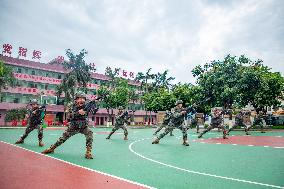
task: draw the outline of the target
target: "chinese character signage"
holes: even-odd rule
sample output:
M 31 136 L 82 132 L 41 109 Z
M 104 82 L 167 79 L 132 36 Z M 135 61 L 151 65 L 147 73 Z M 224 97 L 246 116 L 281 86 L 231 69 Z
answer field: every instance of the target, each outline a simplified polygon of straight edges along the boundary
M 3 55 L 7 55 L 11 56 L 13 47 L 12 46 L 11 44 L 3 44 L 3 48 L 2 53 Z M 28 49 L 23 47 L 19 47 L 18 52 L 18 56 L 21 57 L 27 57 Z M 37 50 L 33 50 L 32 53 L 32 59 L 35 59 L 40 60 L 41 58 L 41 51 Z

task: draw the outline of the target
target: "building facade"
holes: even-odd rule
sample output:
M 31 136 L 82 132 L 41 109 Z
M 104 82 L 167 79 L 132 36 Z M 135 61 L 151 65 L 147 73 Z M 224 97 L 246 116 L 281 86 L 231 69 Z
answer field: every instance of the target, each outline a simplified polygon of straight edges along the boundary
M 47 112 L 45 120 L 53 125 L 59 125 L 63 123 L 65 119 L 63 100 L 64 100 L 64 96 L 57 100 L 56 91 L 56 86 L 59 85 L 67 72 L 63 67 L 62 64 L 49 64 L 5 56 L 0 55 L 0 59 L 8 66 L 12 68 L 14 76 L 17 80 L 16 87 L 9 87 L 1 91 L 0 108 L 0 126 L 9 125 L 12 123 L 5 123 L 5 115 L 8 110 L 17 108 L 26 107 L 30 100 L 34 98 L 38 99 L 41 102 L 47 104 Z M 142 104 L 136 103 L 129 103 L 128 108 L 133 110 L 134 120 L 135 124 L 141 125 L 147 123 L 156 123 L 156 113 L 152 112 L 147 115 Z M 96 93 L 100 85 L 108 84 L 110 80 L 109 76 L 97 73 L 91 73 L 92 81 L 86 86 L 90 89 L 87 94 L 87 99 L 91 100 L 96 98 Z M 100 108 L 96 115 L 89 117 L 90 123 L 95 126 L 98 125 L 107 125 L 108 117 L 107 109 L 105 109 L 103 104 L 100 104 Z M 138 90 L 139 83 L 138 83 L 133 80 L 128 80 L 130 86 Z M 114 113 L 118 112 L 114 109 Z M 21 125 L 21 122 L 16 124 Z

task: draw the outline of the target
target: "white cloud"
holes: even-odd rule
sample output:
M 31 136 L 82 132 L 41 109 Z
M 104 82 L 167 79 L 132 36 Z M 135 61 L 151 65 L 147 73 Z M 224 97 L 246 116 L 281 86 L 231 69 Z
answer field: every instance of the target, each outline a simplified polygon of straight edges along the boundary
M 60 1 L 56 0 L 42 1 L 28 0 L 24 2 L 17 2 L 4 0 L 0 9 L 0 25 L 1 29 L 0 44 L 10 43 L 15 47 L 14 56 L 16 56 L 18 46 L 24 46 L 31 50 L 35 49 L 43 51 L 42 61 L 46 62 L 64 53 L 65 49 L 70 48 L 77 52 L 83 48 L 88 50 L 87 62 L 95 62 L 99 72 L 103 73 L 106 66 L 120 67 L 133 72 L 146 71 L 149 67 L 153 67 L 153 72 L 163 71 L 169 69 L 170 75 L 176 77 L 176 81 L 191 82 L 195 81 L 191 74 L 191 70 L 197 65 L 216 59 L 221 59 L 228 53 L 238 55 L 245 54 L 253 59 L 262 58 L 265 64 L 273 68 L 273 71 L 279 71 L 284 74 L 284 58 L 284 2 L 275 0 L 217 1 L 189 1 L 183 0 L 179 1 L 149 0 L 141 1 L 123 0 L 119 1 L 115 0 L 95 1 L 88 0 L 78 1 Z

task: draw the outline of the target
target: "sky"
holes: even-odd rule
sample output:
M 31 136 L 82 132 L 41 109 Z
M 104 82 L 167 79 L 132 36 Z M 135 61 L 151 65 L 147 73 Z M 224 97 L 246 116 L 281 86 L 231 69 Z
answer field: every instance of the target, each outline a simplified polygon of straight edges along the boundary
M 86 63 L 95 63 L 98 73 L 103 73 L 107 66 L 133 72 L 144 72 L 151 67 L 153 73 L 162 72 L 168 68 L 170 76 L 176 77 L 174 83 L 181 82 L 189 82 L 193 83 L 197 80 L 192 76 L 191 71 L 195 66 L 204 64 L 213 60 L 221 60 L 228 54 L 239 56 L 244 54 L 253 60 L 262 59 L 265 65 L 271 67 L 273 72 L 280 72 L 284 77 L 284 1 L 280 0 L 180 0 L 58 0 L 24 0 L 20 1 L 12 0 L 0 0 L 0 46 L 3 52 L 2 44 L 12 44 L 12 57 L 17 57 L 19 47 L 24 47 L 28 49 L 26 60 L 32 60 L 32 50 L 38 50 L 42 52 L 41 62 L 46 63 L 58 56 L 65 55 L 65 50 L 70 48 L 77 54 L 82 48 L 88 51 Z

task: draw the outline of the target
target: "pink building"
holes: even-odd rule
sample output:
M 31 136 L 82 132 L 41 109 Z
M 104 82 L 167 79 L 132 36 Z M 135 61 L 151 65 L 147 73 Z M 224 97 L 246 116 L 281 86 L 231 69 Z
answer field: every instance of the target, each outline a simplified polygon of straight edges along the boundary
M 66 71 L 61 64 L 48 64 L 10 57 L 0 55 L 0 59 L 4 61 L 4 63 L 13 69 L 14 76 L 18 79 L 16 87 L 10 87 L 1 91 L 0 108 L 0 126 L 8 125 L 12 124 L 4 122 L 6 111 L 10 109 L 25 107 L 30 100 L 31 99 L 36 98 L 42 102 L 48 104 L 47 109 L 46 121 L 48 121 L 53 124 L 60 124 L 65 121 L 64 106 L 63 107 L 64 97 L 57 98 L 55 94 L 56 92 L 56 86 L 61 83 L 62 80 Z M 156 114 L 151 111 L 151 121 L 149 114 L 147 117 L 143 105 L 135 103 L 129 103 L 128 108 L 135 111 L 134 114 L 134 122 L 137 124 L 156 122 Z M 100 85 L 108 83 L 110 79 L 108 76 L 96 73 L 92 73 L 92 81 L 88 85 L 89 90 L 86 97 L 90 100 L 96 98 L 96 92 Z M 106 125 L 108 118 L 107 110 L 105 109 L 102 103 L 98 112 L 95 116 L 88 117 L 93 125 Z M 129 80 L 129 84 L 134 88 L 138 88 L 139 84 L 133 80 Z M 116 113 L 117 109 L 113 111 Z M 17 124 L 21 126 L 21 123 Z

